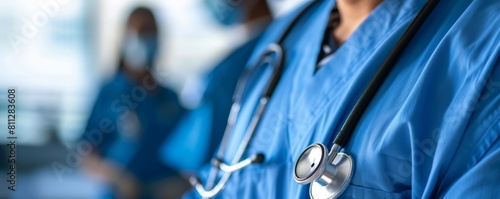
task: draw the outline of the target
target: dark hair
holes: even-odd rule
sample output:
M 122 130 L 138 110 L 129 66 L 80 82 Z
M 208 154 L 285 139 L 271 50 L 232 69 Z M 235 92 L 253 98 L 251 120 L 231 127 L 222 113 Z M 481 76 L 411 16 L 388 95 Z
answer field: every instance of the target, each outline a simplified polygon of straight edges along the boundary
M 129 16 L 127 21 L 127 25 L 135 18 L 140 19 L 141 23 L 145 26 L 146 26 L 147 30 L 138 30 L 141 31 L 152 31 L 156 33 L 158 32 L 158 28 L 155 16 L 152 10 L 149 8 L 142 6 L 134 9 Z

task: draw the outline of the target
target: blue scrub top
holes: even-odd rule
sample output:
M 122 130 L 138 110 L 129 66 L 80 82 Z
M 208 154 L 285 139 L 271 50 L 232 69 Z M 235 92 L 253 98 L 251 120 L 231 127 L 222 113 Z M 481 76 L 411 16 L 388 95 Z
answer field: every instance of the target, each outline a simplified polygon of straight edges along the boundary
M 174 170 L 162 164 L 158 156 L 160 148 L 162 143 L 169 135 L 172 129 L 185 111 L 180 104 L 176 94 L 172 91 L 159 85 L 154 83 L 151 76 L 145 78 L 139 83 L 134 82 L 120 69 L 115 76 L 107 83 L 101 89 L 90 116 L 88 122 L 85 132 L 81 137 L 94 145 L 93 151 L 117 164 L 132 173 L 143 183 L 150 183 L 176 174 Z M 102 135 L 102 139 L 98 138 Z
M 409 45 L 365 112 L 344 151 L 354 158 L 354 175 L 342 198 L 498 198 L 500 168 L 500 29 L 500 2 L 492 0 L 475 1 L 467 0 L 460 1 L 442 0 Z M 261 152 L 267 157 L 262 164 L 252 165 L 234 173 L 224 189 L 216 198 L 309 198 L 309 186 L 298 185 L 293 178 L 293 166 L 303 150 L 312 143 L 321 142 L 329 147 L 352 108 L 392 48 L 423 5 L 425 0 L 388 0 L 381 3 L 338 50 L 330 61 L 315 73 L 315 67 L 321 42 L 330 12 L 335 2 L 331 1 L 316 1 L 314 7 L 300 20 L 284 42 L 285 56 L 285 71 L 269 103 L 268 107 L 244 157 Z M 271 73 L 270 68 L 257 75 L 248 93 L 228 146 L 224 161 L 231 162 L 247 128 L 260 94 Z M 252 66 L 270 43 L 277 41 L 283 31 L 297 14 L 299 9 L 273 23 L 257 46 L 248 65 Z M 205 183 L 208 167 L 200 172 L 201 180 Z M 195 190 L 184 198 L 199 198 Z
M 245 66 L 257 44 L 260 34 L 235 50 L 215 67 L 205 76 L 206 88 L 200 105 L 194 109 L 189 111 L 181 120 L 173 133 L 176 138 L 174 142 L 167 140 L 162 148 L 162 160 L 168 165 L 184 171 L 195 171 L 212 158 L 222 138 L 225 129 L 231 106 L 233 101 L 232 97 L 238 80 L 245 68 Z

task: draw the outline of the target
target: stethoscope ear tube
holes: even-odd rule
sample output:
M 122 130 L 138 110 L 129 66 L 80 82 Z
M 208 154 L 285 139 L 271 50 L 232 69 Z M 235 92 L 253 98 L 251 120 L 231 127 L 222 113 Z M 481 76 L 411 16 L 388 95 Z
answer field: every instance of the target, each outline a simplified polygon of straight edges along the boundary
M 276 44 L 272 43 L 274 44 L 269 45 L 268 50 L 266 53 L 263 58 L 265 58 L 268 56 L 277 56 L 273 59 L 275 60 L 274 67 L 273 72 L 271 76 L 271 80 L 266 87 L 266 89 L 264 89 L 263 96 L 269 99 L 273 93 L 277 86 L 281 78 L 281 77 L 283 70 L 283 64 L 284 54 L 283 49 L 280 45 Z

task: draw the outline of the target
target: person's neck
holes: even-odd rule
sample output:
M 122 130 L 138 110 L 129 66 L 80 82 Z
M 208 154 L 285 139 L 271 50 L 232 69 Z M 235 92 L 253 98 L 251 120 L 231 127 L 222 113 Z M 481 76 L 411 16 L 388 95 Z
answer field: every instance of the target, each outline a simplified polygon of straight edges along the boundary
M 246 21 L 247 23 L 259 20 L 263 21 L 261 20 L 265 19 L 269 21 L 268 22 L 272 21 L 272 18 L 273 16 L 269 7 L 266 2 L 267 1 L 257 1 L 257 4 L 253 6 L 252 7 L 247 14 L 246 19 Z
M 240 27 L 243 27 L 245 30 L 245 32 L 248 37 L 248 38 L 252 38 L 258 35 L 272 22 L 272 18 L 270 17 L 260 17 L 262 18 L 255 19 L 251 21 L 247 22 Z
M 270 10 L 265 1 L 260 1 L 256 4 L 258 5 L 253 6 L 251 10 L 247 13 L 246 18 L 245 16 L 246 20 L 241 24 L 240 24 L 239 28 L 241 28 L 245 31 L 246 38 L 251 39 L 258 35 L 272 22 L 273 18 L 273 16 Z
M 340 23 L 333 32 L 334 37 L 336 41 L 340 44 L 347 40 L 351 34 L 355 31 L 364 20 L 368 17 L 371 12 L 382 0 L 337 0 L 337 7 L 339 12 L 340 18 Z

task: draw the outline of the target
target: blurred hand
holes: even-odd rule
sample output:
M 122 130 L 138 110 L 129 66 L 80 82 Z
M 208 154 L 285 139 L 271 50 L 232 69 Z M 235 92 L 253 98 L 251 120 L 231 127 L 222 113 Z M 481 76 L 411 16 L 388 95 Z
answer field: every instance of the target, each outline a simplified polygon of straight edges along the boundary
M 141 186 L 133 175 L 127 172 L 122 172 L 122 173 L 115 176 L 114 177 L 113 184 L 115 184 L 117 189 L 117 194 L 118 198 L 127 199 L 134 199 L 139 198 L 139 197 L 141 190 Z
M 192 188 L 191 187 L 191 186 L 187 180 L 180 176 L 175 176 L 168 178 L 161 181 L 155 189 L 155 193 L 154 194 L 155 198 L 160 199 L 177 199 L 182 198 L 185 192 Z
M 120 167 L 115 164 L 111 161 L 102 158 L 96 154 L 91 154 L 84 159 L 84 169 L 88 171 L 91 174 L 113 185 L 116 189 L 117 193 L 117 197 L 121 199 L 135 199 L 139 197 L 141 190 L 141 185 L 136 179 L 134 175 L 124 170 Z

